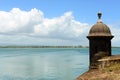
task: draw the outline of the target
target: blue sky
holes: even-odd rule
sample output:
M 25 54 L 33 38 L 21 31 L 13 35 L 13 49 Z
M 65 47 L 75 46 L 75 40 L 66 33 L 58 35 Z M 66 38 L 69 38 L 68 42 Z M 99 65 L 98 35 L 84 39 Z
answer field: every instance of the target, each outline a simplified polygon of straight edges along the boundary
M 87 35 L 91 26 L 97 22 L 97 14 L 100 10 L 103 14 L 102 18 L 103 22 L 109 26 L 112 32 L 115 37 L 112 42 L 113 46 L 120 46 L 120 43 L 118 43 L 120 40 L 119 35 L 120 37 L 120 32 L 119 34 L 120 28 L 120 1 L 118 0 L 114 0 L 116 1 L 110 0 L 62 0 L 23 0 L 25 1 L 17 0 L 1 0 L 0 3 L 0 42 L 1 40 L 0 45 L 88 45 L 88 41 L 86 38 Z
M 119 16 L 120 9 L 119 11 L 120 4 L 119 6 L 120 1 L 118 0 L 115 1 L 111 0 L 91 0 L 93 1 L 89 0 L 76 0 L 78 1 L 70 0 L 58 0 L 60 1 L 56 0 L 29 0 L 31 1 L 25 0 L 24 1 L 18 0 L 1 0 L 0 5 L 0 10 L 5 11 L 9 11 L 13 8 L 20 8 L 22 10 L 26 10 L 28 11 L 34 8 L 36 8 L 44 12 L 45 16 L 45 17 L 50 18 L 56 17 L 61 15 L 66 12 L 71 11 L 72 11 L 74 16 L 76 20 L 79 20 L 83 22 L 94 23 L 96 18 L 95 16 L 98 11 L 100 11 L 104 14 L 103 19 L 104 17 L 105 21 L 109 23 L 110 22 L 114 22 L 120 19 Z

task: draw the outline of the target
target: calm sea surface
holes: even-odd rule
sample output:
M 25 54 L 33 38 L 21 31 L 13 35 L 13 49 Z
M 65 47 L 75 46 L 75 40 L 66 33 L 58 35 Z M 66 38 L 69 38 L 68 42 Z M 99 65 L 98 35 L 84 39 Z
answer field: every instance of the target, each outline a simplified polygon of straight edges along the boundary
M 55 48 L 43 48 L 45 49 L 39 48 L 0 48 L 0 80 L 75 80 L 76 76 L 77 77 L 84 72 L 88 70 L 89 61 L 88 48 L 80 48 L 76 49 L 66 48 L 61 49 Z M 116 54 L 120 53 L 120 48 L 113 48 L 113 53 Z

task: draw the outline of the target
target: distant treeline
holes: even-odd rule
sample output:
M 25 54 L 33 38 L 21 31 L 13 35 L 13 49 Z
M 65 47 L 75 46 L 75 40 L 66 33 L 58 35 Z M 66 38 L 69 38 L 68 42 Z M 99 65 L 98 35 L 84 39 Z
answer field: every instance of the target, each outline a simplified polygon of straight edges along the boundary
M 0 46 L 0 48 L 90 48 L 87 46 Z M 111 47 L 114 48 L 120 48 L 120 47 Z
M 0 48 L 88 48 L 88 46 L 0 46 Z

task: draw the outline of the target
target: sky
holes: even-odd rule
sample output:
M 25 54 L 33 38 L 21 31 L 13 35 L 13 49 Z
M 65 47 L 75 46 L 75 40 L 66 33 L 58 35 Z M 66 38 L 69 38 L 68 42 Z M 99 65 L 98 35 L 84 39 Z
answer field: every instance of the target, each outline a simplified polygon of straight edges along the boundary
M 68 45 L 75 46 L 79 45 L 88 46 L 89 44 L 89 40 L 85 37 L 87 36 L 92 25 L 96 24 L 98 18 L 97 15 L 98 11 L 102 12 L 102 21 L 109 26 L 114 37 L 112 40 L 112 46 L 120 46 L 120 4 L 120 0 L 71 0 L 1 0 L 0 3 L 0 45 L 53 45 L 57 46 L 64 45 Z

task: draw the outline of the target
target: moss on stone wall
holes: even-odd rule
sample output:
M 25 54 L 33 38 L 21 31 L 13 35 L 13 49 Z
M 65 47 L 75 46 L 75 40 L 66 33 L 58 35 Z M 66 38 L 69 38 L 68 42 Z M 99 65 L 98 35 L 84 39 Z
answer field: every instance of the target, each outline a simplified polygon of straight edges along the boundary
M 120 64 L 115 64 L 104 68 L 103 70 L 105 71 L 109 71 L 112 72 L 110 71 L 120 70 Z

